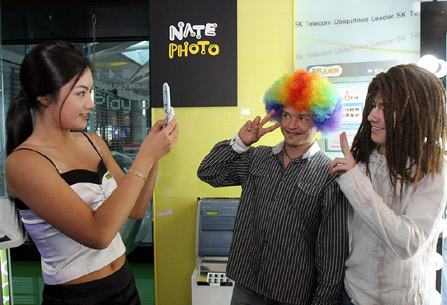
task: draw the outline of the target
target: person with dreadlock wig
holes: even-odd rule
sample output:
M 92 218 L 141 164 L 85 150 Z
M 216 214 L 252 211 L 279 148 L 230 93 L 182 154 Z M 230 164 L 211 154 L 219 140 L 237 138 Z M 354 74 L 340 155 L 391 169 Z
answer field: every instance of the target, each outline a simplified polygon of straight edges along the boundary
M 241 185 L 242 189 L 227 268 L 227 276 L 235 281 L 231 305 L 252 304 L 308 304 L 335 305 L 340 303 L 343 283 L 344 262 L 348 252 L 348 239 L 346 221 L 348 203 L 335 180 L 337 176 L 331 174 L 327 165 L 330 159 L 321 152 L 315 140 L 316 131 L 327 132 L 338 130 L 341 119 L 340 99 L 333 85 L 323 76 L 300 70 L 282 77 L 265 93 L 264 100 L 267 116 L 261 120 L 259 116 L 246 122 L 234 138 L 217 143 L 199 166 L 198 178 L 215 187 Z M 285 140 L 274 146 L 253 146 L 262 136 L 280 127 Z M 279 122 L 269 127 L 263 127 L 270 120 Z
M 352 241 L 350 255 L 346 262 L 343 299 L 343 304 L 403 304 L 441 304 L 441 299 L 436 287 L 436 248 L 443 221 L 442 216 L 445 208 L 446 190 L 444 151 L 446 112 L 446 98 L 444 85 L 436 76 L 424 69 L 412 64 L 397 66 L 377 75 L 369 85 L 362 122 L 349 151 L 345 132 L 339 136 L 344 158 L 336 158 L 329 165 L 332 172 L 340 175 L 337 181 L 353 209 L 350 230 Z

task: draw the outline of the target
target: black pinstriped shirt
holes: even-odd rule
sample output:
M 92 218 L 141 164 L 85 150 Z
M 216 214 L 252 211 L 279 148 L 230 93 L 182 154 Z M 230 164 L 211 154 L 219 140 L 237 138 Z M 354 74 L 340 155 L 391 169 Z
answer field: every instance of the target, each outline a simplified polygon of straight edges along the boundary
M 284 303 L 293 304 L 338 305 L 341 300 L 341 292 L 343 280 L 344 262 L 348 253 L 348 243 L 346 219 L 347 201 L 335 181 L 336 176 L 330 174 L 328 163 L 331 159 L 323 154 L 316 143 L 299 159 L 291 162 L 284 170 L 282 152 L 283 142 L 274 147 L 260 146 L 239 154 L 232 147 L 229 140 L 217 143 L 198 168 L 198 178 L 215 187 L 242 185 L 242 190 L 226 274 L 236 282 L 268 298 Z

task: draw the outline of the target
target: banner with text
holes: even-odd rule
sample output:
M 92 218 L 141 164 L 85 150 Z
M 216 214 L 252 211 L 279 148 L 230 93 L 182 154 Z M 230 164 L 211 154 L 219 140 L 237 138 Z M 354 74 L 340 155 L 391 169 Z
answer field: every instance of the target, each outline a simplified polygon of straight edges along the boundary
M 330 77 L 333 82 L 369 81 L 378 73 L 386 70 L 395 65 L 402 63 L 416 63 L 419 58 L 420 42 L 420 2 L 411 0 L 369 0 L 365 1 L 343 0 L 338 1 L 324 0 L 314 0 L 310 6 L 306 0 L 294 0 L 294 43 L 295 69 L 302 68 Z
M 149 4 L 150 16 L 150 73 L 151 107 L 162 107 L 162 83 L 168 82 L 171 92 L 171 104 L 174 107 L 223 106 L 237 106 L 237 0 L 224 1 L 210 0 L 193 0 L 185 2 L 180 0 L 150 0 Z

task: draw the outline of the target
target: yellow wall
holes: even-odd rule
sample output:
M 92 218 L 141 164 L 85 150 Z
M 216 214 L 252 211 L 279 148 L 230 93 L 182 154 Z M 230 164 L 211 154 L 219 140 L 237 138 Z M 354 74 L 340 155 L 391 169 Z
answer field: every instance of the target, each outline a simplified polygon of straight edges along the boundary
M 155 194 L 155 223 L 154 236 L 156 295 L 157 305 L 191 305 L 191 276 L 195 266 L 195 249 L 197 197 L 240 197 L 240 187 L 231 187 L 216 189 L 200 181 L 195 174 L 202 159 L 218 141 L 232 138 L 246 121 L 257 115 L 265 115 L 262 100 L 264 92 L 280 75 L 293 71 L 293 0 L 238 0 L 238 35 L 237 39 L 238 55 L 238 107 L 176 108 L 176 117 L 180 127 L 180 136 L 170 154 L 161 160 Z M 260 140 L 259 144 L 275 144 L 283 139 L 279 129 Z M 153 111 L 155 121 L 164 117 L 162 109 L 158 108 Z M 242 109 L 250 109 L 251 115 L 241 115 Z

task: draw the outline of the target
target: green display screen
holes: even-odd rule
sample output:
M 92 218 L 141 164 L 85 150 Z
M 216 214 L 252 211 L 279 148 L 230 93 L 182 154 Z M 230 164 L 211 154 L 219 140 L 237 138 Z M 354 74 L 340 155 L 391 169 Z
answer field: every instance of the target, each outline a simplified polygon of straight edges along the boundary
M 219 215 L 219 211 L 207 211 L 206 214 L 209 215 Z
M 10 303 L 10 296 L 9 273 L 8 258 L 7 251 L 3 249 L 4 250 L 0 250 L 0 264 L 1 268 L 0 277 L 0 283 L 2 288 L 3 302 L 2 304 L 7 305 L 11 304 Z

